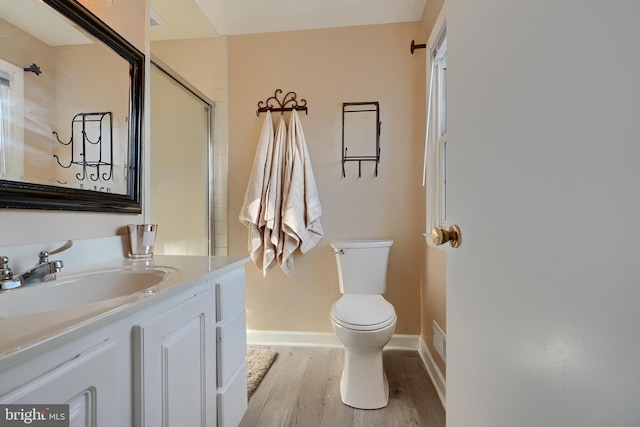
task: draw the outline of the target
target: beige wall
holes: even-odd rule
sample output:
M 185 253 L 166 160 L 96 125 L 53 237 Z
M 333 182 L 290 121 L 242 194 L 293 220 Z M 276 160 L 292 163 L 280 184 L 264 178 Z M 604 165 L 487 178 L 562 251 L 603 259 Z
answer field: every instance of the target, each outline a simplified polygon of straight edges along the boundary
M 421 249 L 423 256 L 421 280 L 421 338 L 426 344 L 435 362 L 443 375 L 446 375 L 446 365 L 435 350 L 433 344 L 432 326 L 434 319 L 446 334 L 446 253 L 442 250 L 427 246 L 423 241 Z M 428 0 L 419 28 L 417 35 L 416 43 L 426 43 L 440 11 L 444 0 Z M 417 91 L 425 94 L 422 104 L 421 116 L 426 117 L 426 71 L 427 49 L 423 49 L 415 52 L 415 56 L 419 58 L 417 62 L 420 69 L 417 74 L 419 76 L 415 83 Z M 423 120 L 417 120 L 421 125 L 421 133 L 425 133 L 425 124 Z
M 128 223 L 142 221 L 142 215 L 131 215 L 30 210 L 0 209 L 0 222 L 3 226 L 2 244 L 7 245 L 108 236 L 116 234 L 120 228 Z M 146 5 L 146 0 L 132 0 L 124 2 L 114 2 L 113 7 L 108 8 L 96 9 L 96 13 L 145 53 Z
M 390 254 L 387 297 L 395 307 L 398 317 L 396 333 L 415 334 L 420 333 L 420 271 L 424 222 L 424 192 L 421 186 L 423 135 L 415 122 L 415 104 L 424 103 L 424 93 L 416 93 L 413 82 L 417 77 L 416 58 L 409 53 L 409 44 L 418 29 L 418 23 L 398 24 L 237 36 L 229 37 L 229 249 L 231 255 L 247 255 L 247 230 L 237 219 L 243 199 L 264 115 L 256 116 L 257 103 L 274 94 L 275 89 L 294 91 L 308 102 L 309 112 L 301 118 L 323 208 L 324 239 L 309 253 L 295 258 L 295 274 L 289 280 L 276 266 L 265 279 L 253 265 L 248 268 L 247 324 L 250 329 L 270 330 L 331 331 L 329 316 L 331 305 L 339 296 L 335 258 L 328 253 L 330 241 L 340 239 L 392 238 L 395 242 Z M 347 164 L 347 178 L 341 177 L 341 120 L 342 102 L 380 101 L 382 132 L 379 177 L 373 178 L 372 164 L 363 164 L 363 177 L 357 179 L 357 164 Z

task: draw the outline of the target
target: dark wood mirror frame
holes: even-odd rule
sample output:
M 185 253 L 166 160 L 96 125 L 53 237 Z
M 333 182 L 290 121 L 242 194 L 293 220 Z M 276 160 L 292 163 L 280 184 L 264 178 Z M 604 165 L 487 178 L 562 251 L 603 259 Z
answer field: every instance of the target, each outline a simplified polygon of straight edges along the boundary
M 87 9 L 74 1 L 66 0 L 43 0 L 46 4 L 102 42 L 129 63 L 130 77 L 128 161 L 128 194 L 125 195 L 4 180 L 0 180 L 0 208 L 87 211 L 134 214 L 141 213 L 141 184 L 142 131 L 143 127 L 145 55 L 136 48 Z

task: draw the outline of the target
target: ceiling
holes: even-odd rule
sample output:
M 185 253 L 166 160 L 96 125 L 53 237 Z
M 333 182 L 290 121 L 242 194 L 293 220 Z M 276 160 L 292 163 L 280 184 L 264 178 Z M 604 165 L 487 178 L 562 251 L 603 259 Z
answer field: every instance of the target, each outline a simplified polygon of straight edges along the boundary
M 0 1 L 0 17 L 19 28 L 51 46 L 70 45 L 92 43 L 92 41 L 74 27 L 69 25 L 68 21 L 52 9 L 34 1 L 6 2 Z
M 419 21 L 427 0 L 243 0 L 151 0 L 152 18 L 160 22 L 164 21 L 164 25 L 151 27 L 151 40 L 195 38 L 219 35 L 235 35 L 350 26 Z
M 160 25 L 151 27 L 151 40 L 165 40 L 209 37 L 221 35 L 235 35 L 338 27 L 403 22 L 419 21 L 427 0 L 151 0 L 152 16 Z M 80 33 L 69 27 L 64 20 L 40 5 L 37 1 L 0 1 L 0 16 L 51 45 L 77 44 L 90 42 L 82 36 L 79 40 Z M 40 21 L 34 20 L 42 14 Z

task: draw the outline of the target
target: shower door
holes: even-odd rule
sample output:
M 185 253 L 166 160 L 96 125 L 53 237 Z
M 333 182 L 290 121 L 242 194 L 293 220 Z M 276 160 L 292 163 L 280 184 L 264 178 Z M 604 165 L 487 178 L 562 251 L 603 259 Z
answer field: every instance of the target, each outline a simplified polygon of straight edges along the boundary
M 154 253 L 172 255 L 211 255 L 213 246 L 211 195 L 211 165 L 212 125 L 213 103 L 155 59 L 151 68 L 151 100 L 150 171 L 150 216 L 152 223 L 158 223 L 158 231 Z

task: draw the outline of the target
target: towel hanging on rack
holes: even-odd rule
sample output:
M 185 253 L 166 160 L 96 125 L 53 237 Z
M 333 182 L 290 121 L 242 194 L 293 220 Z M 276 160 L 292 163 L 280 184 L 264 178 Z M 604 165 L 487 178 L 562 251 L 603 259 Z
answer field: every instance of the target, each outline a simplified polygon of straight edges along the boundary
M 292 253 L 297 246 L 303 254 L 314 248 L 323 236 L 323 229 L 320 219 L 322 212 L 320 201 L 300 118 L 296 111 L 291 112 L 287 144 L 289 157 L 286 166 L 285 187 L 282 213 L 284 233 L 292 237 L 289 242 L 289 247 L 285 249 L 285 253 Z M 285 236 L 285 246 L 288 241 Z M 297 240 L 297 244 L 293 245 Z
M 273 125 L 270 112 L 268 112 L 262 127 L 248 185 L 246 191 L 243 205 L 239 215 L 239 219 L 243 224 L 249 228 L 248 237 L 248 251 L 251 258 L 255 265 L 266 274 L 263 269 L 264 249 L 264 230 L 265 224 L 263 203 L 270 172 L 274 138 Z
M 275 264 L 279 264 L 283 272 L 290 278 L 295 268 L 293 255 L 298 249 L 303 254 L 314 248 L 323 236 L 323 229 L 320 220 L 322 212 L 319 197 L 299 116 L 295 109 L 291 114 L 288 132 L 282 115 L 274 137 L 271 112 L 266 110 L 267 116 L 263 125 L 243 205 L 239 217 L 240 221 L 249 228 L 248 249 L 252 260 L 265 276 Z
M 265 226 L 264 231 L 264 244 L 263 275 L 265 276 L 270 269 L 278 263 L 282 253 L 283 244 L 282 215 L 281 211 L 283 195 L 282 187 L 284 160 L 284 155 L 287 133 L 284 119 L 281 115 L 273 144 L 272 161 L 266 192 L 265 192 L 263 201 Z

